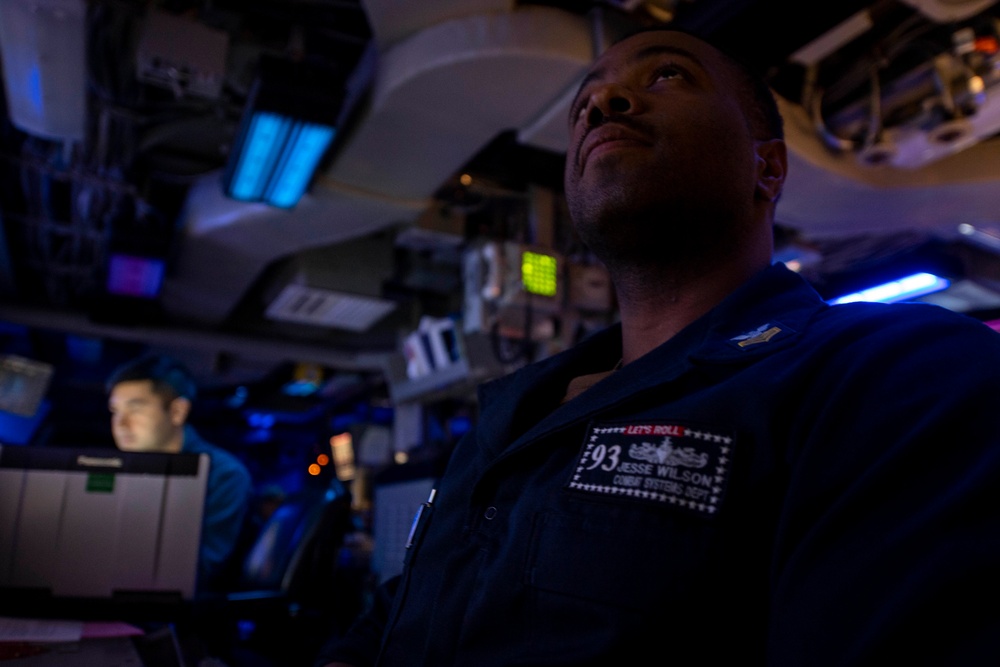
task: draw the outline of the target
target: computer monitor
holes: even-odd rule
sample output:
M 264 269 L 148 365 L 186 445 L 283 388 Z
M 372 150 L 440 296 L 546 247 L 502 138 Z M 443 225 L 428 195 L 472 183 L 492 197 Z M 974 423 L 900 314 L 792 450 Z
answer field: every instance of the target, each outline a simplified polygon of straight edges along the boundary
M 194 598 L 197 577 L 200 534 L 210 461 L 207 455 L 124 452 L 109 448 L 77 447 L 0 446 L 0 598 L 33 595 L 62 600 L 160 599 L 184 601 Z

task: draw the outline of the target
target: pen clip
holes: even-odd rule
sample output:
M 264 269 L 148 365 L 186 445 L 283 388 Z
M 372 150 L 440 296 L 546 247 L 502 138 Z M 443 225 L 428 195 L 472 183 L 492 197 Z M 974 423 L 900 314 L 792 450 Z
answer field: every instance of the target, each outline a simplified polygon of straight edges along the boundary
M 412 522 L 405 546 L 407 550 L 414 544 L 416 533 L 422 517 L 425 511 L 429 511 L 432 507 L 436 494 L 436 488 L 432 488 L 427 500 L 419 506 Z

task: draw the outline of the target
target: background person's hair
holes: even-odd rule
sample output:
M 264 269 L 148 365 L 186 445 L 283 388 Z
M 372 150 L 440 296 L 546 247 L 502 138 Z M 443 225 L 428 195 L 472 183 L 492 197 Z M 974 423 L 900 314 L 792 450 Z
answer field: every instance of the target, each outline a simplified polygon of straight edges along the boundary
M 124 363 L 116 368 L 106 381 L 106 389 L 109 394 L 115 386 L 121 382 L 148 380 L 152 382 L 154 392 L 167 403 L 176 398 L 182 397 L 193 401 L 198 391 L 192 373 L 183 364 L 168 355 L 155 353 L 150 353 Z
M 739 87 L 740 98 L 746 111 L 754 138 L 759 140 L 784 139 L 784 122 L 771 89 L 763 75 L 746 61 L 698 32 L 671 25 L 649 25 L 629 32 L 616 41 L 616 43 L 634 35 L 647 32 L 675 32 L 689 35 L 715 48 L 725 59 L 730 66 Z

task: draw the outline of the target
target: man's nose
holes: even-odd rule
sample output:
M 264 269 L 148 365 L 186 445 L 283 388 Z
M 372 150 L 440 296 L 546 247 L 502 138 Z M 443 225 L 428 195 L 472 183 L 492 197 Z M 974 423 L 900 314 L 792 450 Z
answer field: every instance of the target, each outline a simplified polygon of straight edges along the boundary
M 611 83 L 602 85 L 591 92 L 589 103 L 589 107 L 586 112 L 587 124 L 591 126 L 599 125 L 613 115 L 627 113 L 635 109 L 635 101 L 630 91 L 621 85 Z

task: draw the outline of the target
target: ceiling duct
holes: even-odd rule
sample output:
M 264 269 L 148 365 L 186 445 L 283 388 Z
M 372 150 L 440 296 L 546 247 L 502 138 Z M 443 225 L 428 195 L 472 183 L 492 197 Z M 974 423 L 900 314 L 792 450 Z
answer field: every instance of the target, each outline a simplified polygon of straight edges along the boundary
M 263 289 L 266 302 L 265 316 L 272 320 L 359 332 L 366 331 L 397 308 L 394 301 L 381 298 L 383 283 L 390 278 L 394 270 L 392 237 L 387 234 L 379 234 L 350 241 L 326 248 L 307 250 L 286 261 L 272 281 Z
M 997 0 L 900 0 L 917 10 L 930 19 L 939 23 L 947 23 L 966 19 L 979 13 L 997 2 Z
M 804 62 L 799 54 L 792 58 L 807 66 L 801 105 L 809 110 L 818 133 L 831 150 L 855 153 L 860 165 L 916 169 L 964 150 L 999 133 L 1000 126 L 1000 20 L 985 14 L 942 27 L 918 14 L 908 16 L 898 28 L 897 17 L 865 22 L 846 34 L 837 54 Z M 830 52 L 811 45 L 805 51 L 819 53 Z M 840 53 L 855 51 L 855 57 L 844 60 Z
M 229 314 L 234 300 L 239 300 L 261 270 L 274 260 L 308 248 L 346 240 L 387 226 L 416 220 L 426 209 L 432 194 L 498 133 L 534 126 L 539 119 L 553 119 L 551 134 L 564 149 L 566 140 L 564 91 L 575 89 L 592 56 L 591 24 L 583 17 L 546 7 L 522 7 L 507 14 L 496 12 L 445 20 L 412 33 L 379 53 L 377 72 L 369 95 L 359 106 L 358 122 L 344 134 L 327 172 L 320 174 L 309 195 L 291 211 L 235 201 L 223 196 L 216 175 L 193 184 L 180 222 L 185 228 L 184 253 L 164 287 L 164 306 L 172 313 L 201 322 L 217 323 Z

